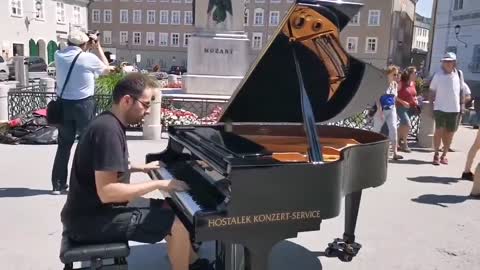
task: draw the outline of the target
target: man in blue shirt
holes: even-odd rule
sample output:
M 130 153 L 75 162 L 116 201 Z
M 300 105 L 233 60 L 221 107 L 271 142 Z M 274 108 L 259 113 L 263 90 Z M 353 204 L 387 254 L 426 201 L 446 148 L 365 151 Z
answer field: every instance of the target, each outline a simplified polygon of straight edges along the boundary
M 66 182 L 68 173 L 68 165 L 71 149 L 77 134 L 80 135 L 94 115 L 95 105 L 94 97 L 95 79 L 98 75 L 109 73 L 108 62 L 96 35 L 88 35 L 84 32 L 75 30 L 70 33 L 67 47 L 55 53 L 56 76 L 57 88 L 57 95 L 61 97 L 63 109 L 63 122 L 58 129 L 58 145 L 52 171 L 51 177 L 53 188 L 53 194 L 59 194 L 66 191 L 68 187 Z M 66 83 L 66 80 L 68 72 L 73 61 L 78 54 L 78 57 L 74 65 L 70 77 Z M 95 51 L 96 55 L 88 51 Z

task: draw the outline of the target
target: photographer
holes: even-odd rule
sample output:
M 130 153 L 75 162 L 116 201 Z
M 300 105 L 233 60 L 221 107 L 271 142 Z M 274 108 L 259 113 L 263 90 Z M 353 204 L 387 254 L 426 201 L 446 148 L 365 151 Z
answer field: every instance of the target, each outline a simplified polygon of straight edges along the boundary
M 67 47 L 55 53 L 57 95 L 61 101 L 63 112 L 63 123 L 58 128 L 58 145 L 52 171 L 51 179 L 53 187 L 53 194 L 60 194 L 67 191 L 68 186 L 66 182 L 68 172 L 68 165 L 71 149 L 77 134 L 80 135 L 94 115 L 95 105 L 94 97 L 95 79 L 98 75 L 109 73 L 108 61 L 98 40 L 99 32 L 90 33 L 74 30 L 69 34 Z

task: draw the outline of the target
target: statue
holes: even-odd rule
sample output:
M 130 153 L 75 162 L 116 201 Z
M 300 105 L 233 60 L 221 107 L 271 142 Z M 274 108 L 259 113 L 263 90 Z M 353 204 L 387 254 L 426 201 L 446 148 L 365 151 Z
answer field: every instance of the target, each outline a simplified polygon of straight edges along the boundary
M 209 28 L 217 29 L 228 30 L 232 29 L 233 23 L 233 17 L 232 0 L 209 0 L 207 11 L 208 17 L 208 24 Z

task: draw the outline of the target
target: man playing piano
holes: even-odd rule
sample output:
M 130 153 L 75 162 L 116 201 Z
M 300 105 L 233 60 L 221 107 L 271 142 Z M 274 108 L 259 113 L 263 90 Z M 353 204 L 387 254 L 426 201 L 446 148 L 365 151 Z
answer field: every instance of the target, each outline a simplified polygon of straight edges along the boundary
M 101 243 L 134 241 L 148 243 L 156 243 L 166 238 L 168 246 L 168 253 L 173 270 L 210 269 L 208 260 L 198 258 L 191 248 L 189 232 L 174 214 L 172 210 L 165 207 L 162 200 L 150 200 L 148 205 L 136 206 L 132 203 L 145 194 L 158 189 L 166 191 L 182 191 L 189 189 L 184 182 L 172 179 L 150 181 L 142 183 L 129 184 L 130 172 L 146 172 L 158 168 L 159 164 L 149 164 L 141 166 L 130 165 L 125 131 L 126 126 L 140 122 L 149 112 L 156 83 L 146 76 L 132 72 L 117 84 L 113 92 L 113 105 L 111 110 L 103 113 L 94 119 L 86 129 L 76 149 L 72 167 L 68 197 L 61 214 L 61 219 L 64 226 L 64 234 L 74 241 L 82 243 Z

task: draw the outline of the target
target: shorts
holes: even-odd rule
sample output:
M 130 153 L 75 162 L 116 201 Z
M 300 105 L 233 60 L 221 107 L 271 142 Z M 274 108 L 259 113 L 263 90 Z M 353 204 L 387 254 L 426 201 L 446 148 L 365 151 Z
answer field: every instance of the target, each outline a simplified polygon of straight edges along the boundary
M 435 124 L 436 128 L 444 128 L 449 132 L 453 132 L 457 131 L 459 125 L 460 119 L 460 113 L 454 112 L 446 112 L 435 110 L 437 111 L 434 111 Z
M 401 106 L 397 106 L 397 114 L 399 118 L 400 125 L 408 126 L 411 127 L 411 119 L 410 121 L 411 114 L 409 108 L 408 108 Z
M 121 242 L 133 241 L 153 244 L 161 241 L 169 234 L 175 218 L 173 211 L 163 207 L 164 200 L 147 199 L 141 198 L 125 206 L 117 206 L 109 208 L 90 214 L 73 216 L 67 220 L 63 220 L 64 226 L 64 233 L 72 240 L 80 243 L 91 244 Z

